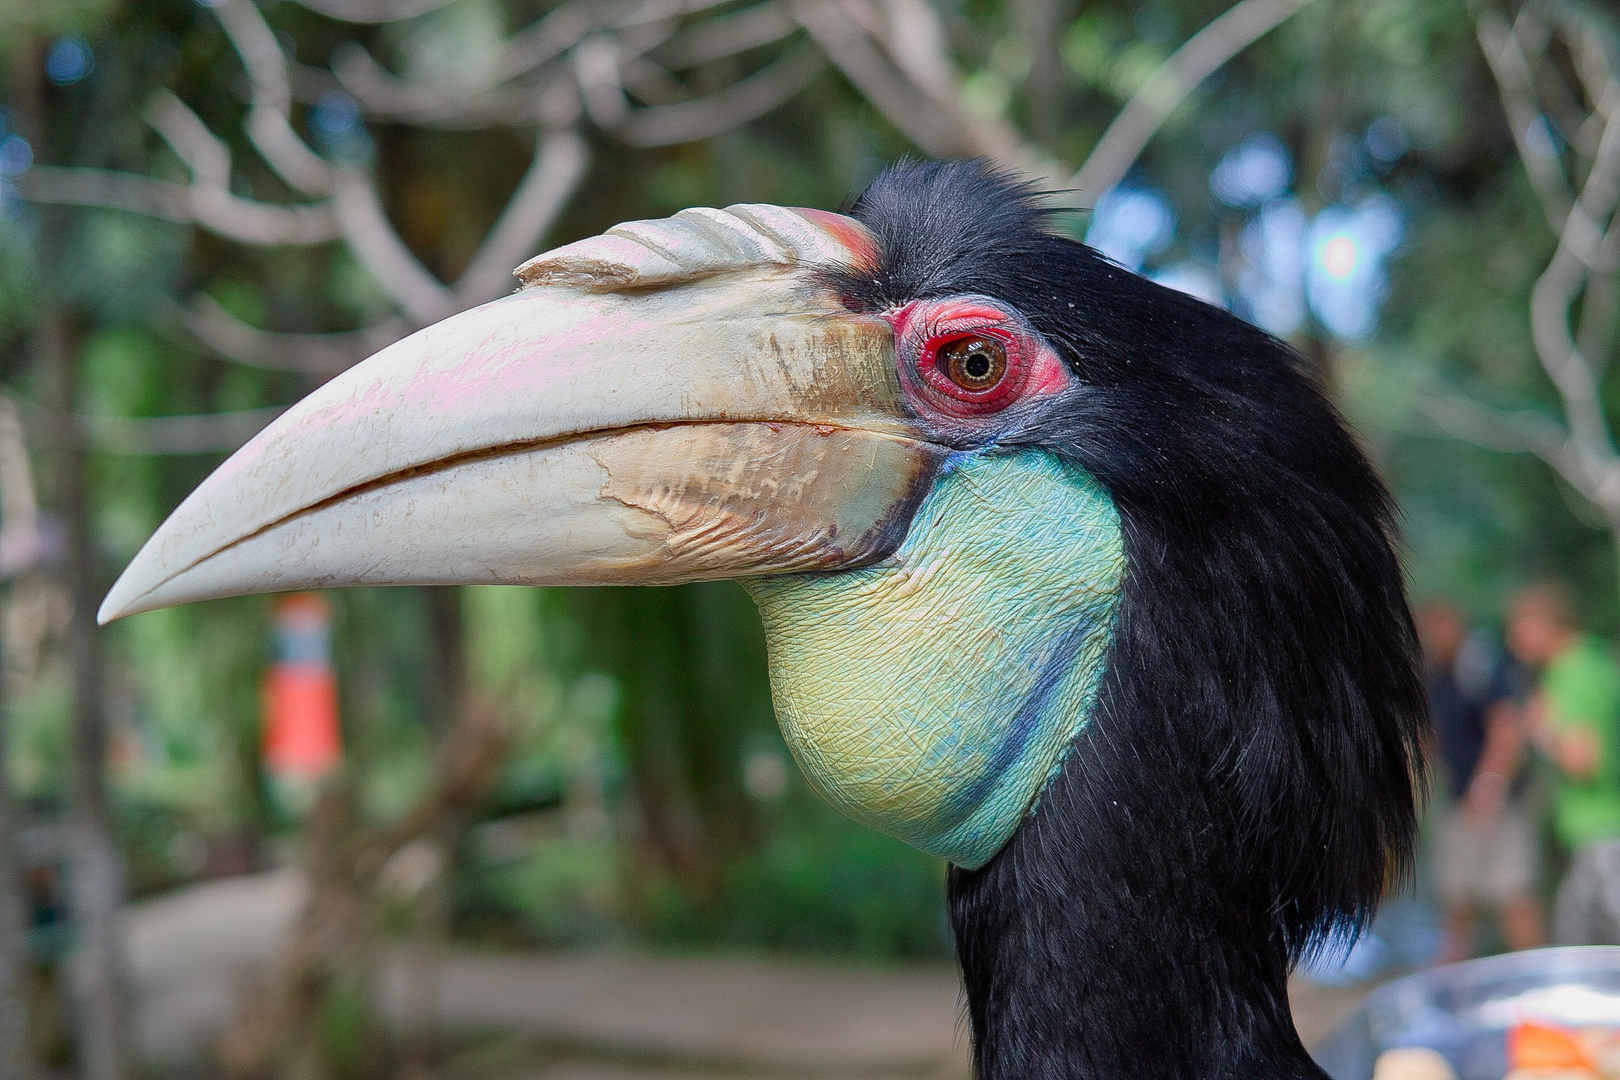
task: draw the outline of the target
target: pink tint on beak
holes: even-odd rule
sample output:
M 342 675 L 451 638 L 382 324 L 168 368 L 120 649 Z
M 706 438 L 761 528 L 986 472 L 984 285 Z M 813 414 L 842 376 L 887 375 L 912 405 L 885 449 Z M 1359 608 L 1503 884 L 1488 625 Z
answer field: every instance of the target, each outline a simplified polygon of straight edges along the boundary
M 862 271 L 876 271 L 880 261 L 880 253 L 871 234 L 851 218 L 841 214 L 810 208 L 793 207 L 793 211 L 815 224 L 849 251 Z

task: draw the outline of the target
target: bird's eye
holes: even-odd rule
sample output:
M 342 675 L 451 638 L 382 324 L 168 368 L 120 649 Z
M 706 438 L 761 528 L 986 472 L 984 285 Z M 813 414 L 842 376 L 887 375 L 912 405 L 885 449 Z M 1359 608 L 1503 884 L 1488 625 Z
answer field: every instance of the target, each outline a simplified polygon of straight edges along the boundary
M 1028 374 L 1019 338 L 1003 326 L 977 326 L 944 329 L 922 340 L 914 370 L 920 378 L 918 384 L 930 395 L 930 407 L 955 415 L 988 415 L 1000 411 L 1018 400 Z
M 1005 377 L 1007 370 L 1007 358 L 1005 344 L 987 336 L 969 335 L 950 340 L 937 347 L 936 356 L 943 373 L 958 387 L 971 393 L 982 393 L 996 387 Z
M 1021 402 L 1058 393 L 1075 380 L 1055 351 L 1015 312 L 998 302 L 972 295 L 940 300 L 919 300 L 878 314 L 895 330 L 897 367 L 906 396 L 920 417 L 951 424 L 988 419 Z

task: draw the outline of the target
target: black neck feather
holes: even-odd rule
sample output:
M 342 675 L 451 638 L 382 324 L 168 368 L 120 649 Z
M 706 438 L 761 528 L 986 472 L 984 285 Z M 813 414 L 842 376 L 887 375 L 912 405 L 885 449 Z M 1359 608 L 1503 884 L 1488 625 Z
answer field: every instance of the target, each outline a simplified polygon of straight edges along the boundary
M 1245 887 L 1234 879 L 1230 815 L 1188 773 L 1179 733 L 1170 722 L 1137 725 L 1105 712 L 1095 717 L 1033 815 L 995 859 L 977 872 L 951 868 L 950 911 L 963 976 L 978 1080 L 1216 1080 L 1273 1080 L 1322 1077 L 1295 1035 L 1286 993 L 1290 953 L 1261 897 L 1235 903 Z M 1117 666 L 1104 693 L 1119 702 Z
M 851 211 L 876 234 L 882 263 L 871 272 L 828 277 L 852 306 L 876 310 L 922 297 L 978 293 L 1015 305 L 1073 366 L 1083 386 L 997 440 L 1002 447 L 1040 446 L 1093 473 L 1109 490 L 1122 516 L 1127 558 L 1124 594 L 1101 696 L 1063 767 L 1012 841 L 982 870 L 951 872 L 950 907 L 966 984 L 979 1080 L 1320 1078 L 1293 1032 L 1284 985 L 1291 966 L 1330 930 L 1363 926 L 1386 887 L 1410 860 L 1421 774 L 1422 679 L 1393 539 L 1393 510 L 1386 491 L 1302 360 L 1286 346 L 1233 316 L 1120 269 L 1080 244 L 1053 235 L 1030 193 L 976 163 L 902 165 L 879 178 Z

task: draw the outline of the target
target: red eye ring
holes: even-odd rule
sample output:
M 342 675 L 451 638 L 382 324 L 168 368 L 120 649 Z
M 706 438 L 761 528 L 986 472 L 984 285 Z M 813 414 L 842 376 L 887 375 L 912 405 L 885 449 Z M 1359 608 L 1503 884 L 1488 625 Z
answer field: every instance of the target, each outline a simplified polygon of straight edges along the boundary
M 1073 385 L 1077 378 L 1061 358 L 1017 312 L 989 297 L 965 295 L 951 298 L 915 300 L 877 313 L 894 331 L 897 371 L 908 405 L 925 429 L 945 437 L 969 440 L 984 435 L 999 422 L 996 415 L 1021 402 L 1047 399 Z
M 921 348 L 917 366 L 921 381 L 941 399 L 939 404 L 960 415 L 980 415 L 997 412 L 1016 400 L 1025 377 L 1019 339 L 999 326 L 947 331 L 929 338 Z

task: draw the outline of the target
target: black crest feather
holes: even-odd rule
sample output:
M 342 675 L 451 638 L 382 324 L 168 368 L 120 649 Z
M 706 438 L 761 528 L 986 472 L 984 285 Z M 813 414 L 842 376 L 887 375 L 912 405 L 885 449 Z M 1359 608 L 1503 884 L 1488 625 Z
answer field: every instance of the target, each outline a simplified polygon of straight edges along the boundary
M 1079 243 L 1054 235 L 1034 192 L 978 162 L 902 164 L 879 176 L 851 210 L 879 240 L 881 266 L 835 280 L 847 304 L 874 311 L 922 297 L 983 293 L 1017 307 L 1081 376 L 1083 389 L 1021 437 L 1091 472 L 1109 489 L 1123 520 L 1127 560 L 1122 606 L 1097 709 L 1035 811 L 989 866 L 951 873 L 951 913 L 963 969 L 980 1080 L 1074 1080 L 1081 1077 L 1321 1077 L 1294 1034 L 1284 987 L 1290 967 L 1331 929 L 1363 926 L 1386 888 L 1410 861 L 1416 826 L 1425 708 L 1420 666 L 1395 548 L 1392 500 L 1301 357 L 1281 342 L 1228 313 L 1135 275 Z

